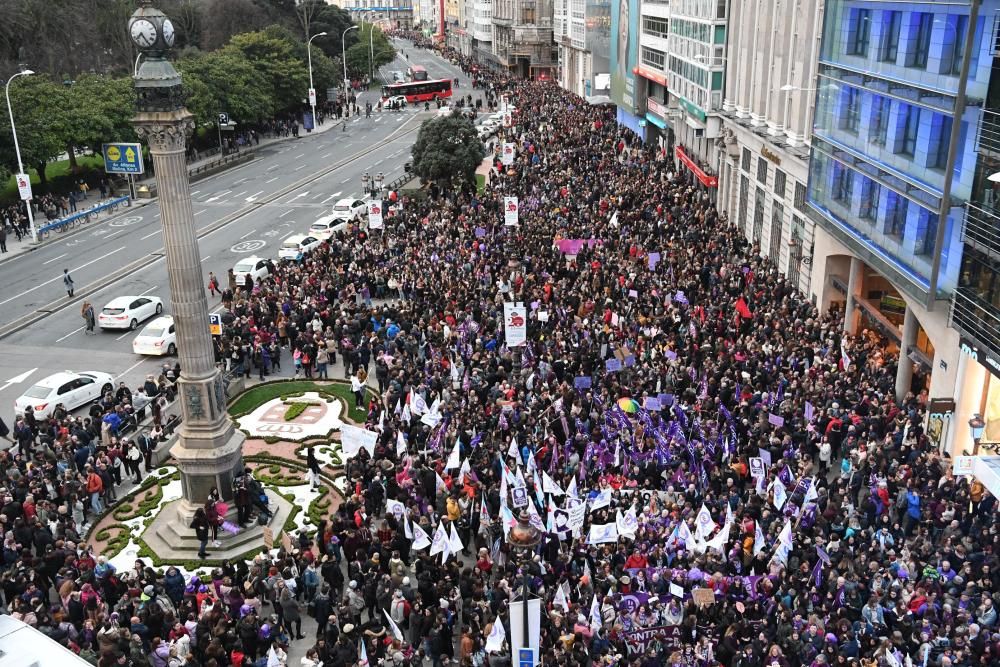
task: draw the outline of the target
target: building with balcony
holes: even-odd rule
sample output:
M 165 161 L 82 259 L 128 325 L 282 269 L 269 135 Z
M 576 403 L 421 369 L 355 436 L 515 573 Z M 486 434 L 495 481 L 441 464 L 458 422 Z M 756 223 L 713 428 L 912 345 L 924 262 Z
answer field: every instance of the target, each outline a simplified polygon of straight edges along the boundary
M 554 0 L 554 38 L 558 51 L 558 81 L 560 86 L 582 97 L 607 96 L 609 89 L 610 16 L 611 0 Z
M 717 175 L 719 155 L 715 142 L 721 132 L 724 85 L 726 74 L 726 49 L 730 0 L 679 0 L 670 4 L 669 33 L 667 39 L 667 51 L 663 53 L 652 47 L 643 47 L 638 63 L 651 67 L 661 66 L 661 58 L 665 58 L 671 108 L 676 110 L 676 120 L 673 124 L 675 158 L 679 169 L 690 171 L 694 183 L 705 189 L 714 198 L 718 183 Z M 752 17 L 751 25 L 757 27 L 757 19 Z
M 959 359 L 960 334 L 949 326 L 949 303 L 954 300 L 954 321 L 960 328 L 977 273 L 972 260 L 963 265 L 963 230 L 974 228 L 980 210 L 973 197 L 978 163 L 976 149 L 982 131 L 996 35 L 998 1 L 925 2 L 826 0 L 816 85 L 817 91 L 807 196 L 809 212 L 816 222 L 811 291 L 823 310 L 836 303 L 844 307 L 844 328 L 853 334 L 865 328 L 899 351 L 895 391 L 898 398 L 909 392 L 926 393 L 931 405 L 940 406 L 938 423 L 951 425 L 929 430 L 938 445 L 949 448 L 967 437 L 968 429 L 954 403 L 966 394 L 957 374 L 972 364 Z M 966 285 L 957 291 L 961 275 Z
M 348 11 L 355 20 L 377 21 L 384 20 L 388 22 L 389 27 L 396 29 L 411 29 L 414 23 L 415 0 L 337 0 L 332 3 Z
M 810 291 L 814 221 L 807 215 L 806 188 L 815 95 L 814 85 L 821 32 L 824 0 L 801 0 L 790 5 L 780 0 L 766 0 L 755 3 L 731 3 L 721 135 L 716 142 L 721 151 L 717 206 L 731 222 L 737 224 L 762 256 L 766 256 L 803 294 Z
M 1000 71 L 994 59 L 976 143 L 977 153 L 972 189 L 966 208 L 966 217 L 962 235 L 963 249 L 962 261 L 951 309 L 951 324 L 959 333 L 960 354 L 957 381 L 959 389 L 954 420 L 959 427 L 960 435 L 956 449 L 978 450 L 979 454 L 990 448 L 995 454 L 1000 443 Z M 977 414 L 982 421 L 982 431 L 977 439 L 967 428 Z M 991 59 L 998 55 L 997 43 L 994 38 L 990 52 Z M 996 28 L 995 22 L 988 19 L 986 24 Z
M 675 137 L 673 125 L 678 113 L 669 109 L 670 103 L 667 68 L 669 45 L 670 4 L 664 0 L 643 0 L 640 9 L 638 62 L 633 67 L 638 98 L 645 100 L 643 117 L 645 140 L 656 143 L 667 155 L 674 155 Z
M 554 11 L 552 0 L 493 0 L 493 52 L 498 65 L 523 78 L 542 79 L 554 79 L 557 62 L 556 48 L 553 39 L 553 23 Z

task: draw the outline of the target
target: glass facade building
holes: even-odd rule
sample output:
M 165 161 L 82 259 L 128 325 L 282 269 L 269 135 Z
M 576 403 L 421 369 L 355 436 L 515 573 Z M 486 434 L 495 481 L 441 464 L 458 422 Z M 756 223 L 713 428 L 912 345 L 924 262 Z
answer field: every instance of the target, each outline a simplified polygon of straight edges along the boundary
M 976 21 L 970 26 L 970 2 L 926 2 L 827 0 L 817 82 L 815 118 L 807 199 L 819 223 L 868 264 L 913 297 L 925 302 L 933 290 L 936 298 L 950 297 L 959 283 L 966 206 L 972 196 L 977 162 L 977 146 L 990 79 L 999 0 L 983 1 Z M 959 123 L 947 215 L 940 219 L 953 126 Z M 965 48 L 971 36 L 972 44 L 963 111 L 957 110 Z M 936 285 L 932 285 L 935 261 L 939 264 Z

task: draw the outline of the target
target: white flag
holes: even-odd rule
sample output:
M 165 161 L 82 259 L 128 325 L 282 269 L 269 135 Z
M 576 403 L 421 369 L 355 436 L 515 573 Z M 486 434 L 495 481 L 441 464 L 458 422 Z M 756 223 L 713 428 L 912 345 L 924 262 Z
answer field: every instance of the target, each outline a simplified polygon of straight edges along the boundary
M 446 469 L 451 469 L 460 468 L 461 464 L 460 453 L 460 446 L 461 444 L 460 439 L 456 439 L 454 447 L 446 463 Z
M 343 457 L 345 460 L 354 456 L 363 448 L 368 451 L 369 456 L 373 457 L 378 438 L 378 434 L 376 432 L 344 423 L 341 427 L 341 441 Z
M 809 479 L 808 489 L 805 493 L 803 503 L 803 507 L 812 500 L 818 498 L 818 494 L 816 490 L 816 486 L 815 477 Z
M 515 459 L 519 466 L 521 462 L 520 454 L 517 441 L 516 437 L 512 437 L 507 453 L 508 456 Z
M 498 616 L 494 621 L 491 631 L 486 641 L 485 647 L 486 653 L 491 653 L 500 652 L 506 639 L 504 628 L 500 617 Z
M 682 540 L 683 540 L 686 546 L 691 545 L 695 540 L 695 539 L 688 526 L 685 520 L 681 520 L 677 528 L 677 537 Z
M 472 470 L 468 458 L 466 458 L 462 463 L 460 470 L 460 476 L 464 477 L 465 476 L 470 474 Z
M 592 600 L 590 611 L 590 624 L 591 630 L 595 632 L 601 628 L 603 624 L 603 620 L 601 614 L 599 605 L 595 594 Z
M 407 451 L 407 443 L 402 431 L 398 431 L 396 441 L 396 452 L 398 456 L 404 456 Z
M 386 512 L 392 514 L 398 521 L 402 518 L 405 512 L 405 505 L 401 502 L 386 498 Z
M 436 479 L 436 491 L 439 492 L 447 493 L 448 490 L 447 485 L 442 477 L 435 471 Z
M 543 486 L 543 493 L 550 494 L 557 496 L 565 495 L 561 487 L 544 471 L 542 476 Z
M 464 549 L 464 545 L 457 532 L 454 521 L 450 526 L 449 547 L 450 553 L 457 555 Z
M 403 641 L 403 635 L 401 630 L 385 609 L 382 610 L 390 626 L 393 635 L 397 641 Z
M 439 524 L 434 534 L 429 555 L 432 556 L 447 550 L 449 538 L 447 531 L 444 529 L 443 524 L 439 522 Z
M 411 546 L 412 549 L 419 550 L 431 545 L 432 543 L 425 531 L 421 528 L 419 524 L 412 524 L 412 528 L 414 535 L 414 540 Z
M 766 549 L 766 541 L 759 522 L 755 522 L 755 536 L 753 548 L 753 553 L 755 557 Z
M 783 565 L 787 563 L 787 558 L 793 546 L 792 539 L 792 528 L 790 519 L 787 519 L 778 539 L 778 544 L 772 560 L 777 560 Z
M 401 418 L 406 424 L 410 423 L 412 415 L 411 414 L 409 403 L 407 403 L 403 408 Z
M 404 536 L 408 539 L 413 540 L 414 536 L 409 518 L 404 516 L 403 524 L 404 526 Z
M 620 536 L 627 537 L 634 540 L 638 529 L 638 523 L 634 506 L 631 507 L 623 514 L 620 510 L 616 512 L 616 524 L 617 530 Z
M 727 500 L 726 505 L 726 511 L 725 524 L 730 524 L 734 522 L 734 517 L 731 504 Z
M 618 225 L 618 211 L 616 210 L 609 221 L 609 225 L 612 227 L 617 227 Z
M 726 545 L 729 540 L 731 525 L 732 524 L 727 522 L 717 535 L 706 543 L 706 548 L 710 548 L 724 554 Z
M 599 544 L 617 542 L 619 537 L 616 524 L 614 523 L 606 524 L 591 524 L 588 540 L 588 544 Z
M 359 667 L 368 667 L 369 663 L 364 638 L 359 640 L 359 659 L 358 663 Z
M 417 392 L 413 391 L 411 394 L 411 402 L 410 400 L 412 414 L 419 416 L 428 412 L 428 407 L 424 398 Z
M 558 606 L 563 608 L 564 613 L 568 613 L 569 609 L 569 606 L 566 593 L 562 584 L 560 584 L 557 589 L 553 602 L 553 606 Z
M 600 491 L 598 495 L 591 501 L 590 511 L 594 511 L 607 506 L 610 505 L 612 498 L 612 488 L 608 488 Z
M 506 226 L 517 226 L 519 223 L 519 206 L 518 197 L 514 196 L 504 196 L 504 222 Z
M 787 495 L 786 488 L 780 479 L 775 479 L 773 485 L 773 503 L 777 510 L 781 510 L 786 500 Z
M 701 540 L 706 538 L 715 530 L 716 525 L 709 511 L 704 503 L 696 516 L 696 526 L 695 535 Z
M 577 498 L 578 496 L 576 477 L 574 476 L 571 480 L 566 492 L 568 496 L 573 498 Z
M 480 515 L 480 521 L 479 532 L 483 534 L 488 534 L 489 530 L 488 529 L 492 522 L 486 509 L 485 496 L 481 502 Z

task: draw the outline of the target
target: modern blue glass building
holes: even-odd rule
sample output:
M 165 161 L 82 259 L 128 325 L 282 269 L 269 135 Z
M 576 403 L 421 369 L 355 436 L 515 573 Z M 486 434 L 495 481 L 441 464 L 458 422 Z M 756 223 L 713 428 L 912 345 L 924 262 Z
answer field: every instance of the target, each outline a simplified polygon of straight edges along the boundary
M 976 162 L 976 144 L 989 83 L 999 0 L 982 1 L 976 20 L 970 21 L 971 2 L 827 0 L 817 83 L 814 138 L 812 143 L 808 201 L 818 222 L 857 257 L 892 283 L 901 293 L 923 304 L 950 297 L 957 285 L 962 259 L 962 234 L 966 204 L 971 196 Z M 972 38 L 963 105 L 960 90 L 966 44 Z M 956 151 L 949 156 L 953 125 L 959 123 Z M 946 205 L 946 175 L 950 157 L 954 167 Z

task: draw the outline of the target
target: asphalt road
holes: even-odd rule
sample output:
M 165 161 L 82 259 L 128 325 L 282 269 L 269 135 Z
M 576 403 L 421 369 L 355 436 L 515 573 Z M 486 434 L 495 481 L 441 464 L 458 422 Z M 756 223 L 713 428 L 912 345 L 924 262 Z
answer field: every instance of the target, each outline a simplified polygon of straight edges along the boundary
M 100 332 L 92 337 L 84 333 L 79 307 L 85 297 L 99 310 L 114 297 L 125 295 L 154 295 L 163 299 L 167 315 L 171 310 L 158 203 L 154 203 L 84 229 L 0 265 L 0 414 L 9 425 L 13 416 L 13 401 L 32 383 L 58 370 L 101 370 L 112 374 L 133 388 L 171 358 L 135 356 L 130 345 L 137 332 Z M 254 161 L 193 184 L 191 191 L 205 282 L 211 270 L 223 281 L 227 271 L 243 256 L 276 257 L 281 241 L 291 234 L 304 232 L 313 221 L 327 213 L 338 198 L 361 195 L 363 172 L 383 172 L 387 183 L 401 175 L 421 121 L 432 115 L 412 108 L 400 113 L 373 113 L 372 118 L 356 117 L 348 121 L 346 133 L 337 128 L 262 148 Z M 457 67 L 408 43 L 400 43 L 410 60 L 400 57 L 382 71 L 402 70 L 414 63 L 424 65 L 432 78 L 462 78 L 460 93 L 469 94 L 472 85 Z M 62 269 L 69 268 L 76 285 L 76 298 L 68 298 L 62 284 Z M 362 94 L 360 105 L 379 96 L 373 92 Z M 210 309 L 220 304 L 210 300 Z

